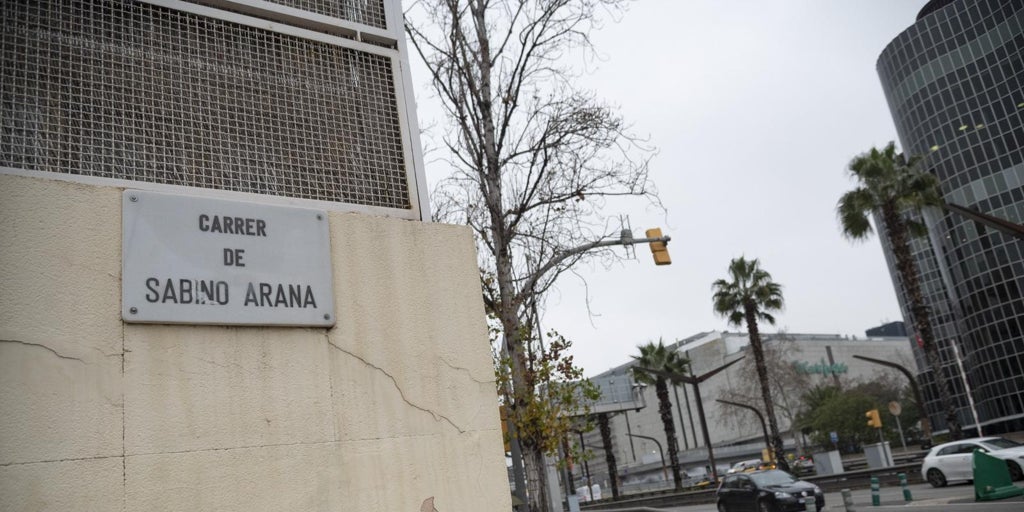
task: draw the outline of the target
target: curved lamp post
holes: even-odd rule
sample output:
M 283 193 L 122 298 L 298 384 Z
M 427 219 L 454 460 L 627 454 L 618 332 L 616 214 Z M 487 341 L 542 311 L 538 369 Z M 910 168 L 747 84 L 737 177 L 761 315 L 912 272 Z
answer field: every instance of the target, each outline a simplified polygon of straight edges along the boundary
M 667 467 L 665 463 L 664 452 L 661 445 L 659 441 L 653 437 L 635 434 L 627 434 L 627 436 L 639 438 L 649 440 L 654 442 L 658 448 L 661 459 L 664 479 L 667 481 L 668 477 Z
M 858 355 L 852 355 L 853 358 L 858 359 L 892 368 L 899 371 L 908 378 L 919 412 L 923 436 L 931 444 L 931 426 L 918 383 L 916 377 L 906 368 L 899 364 L 884 360 Z
M 743 359 L 743 356 L 733 361 L 725 364 L 701 375 L 697 376 L 660 371 L 637 366 L 641 371 L 680 382 L 688 383 L 693 386 L 694 393 L 705 444 L 707 449 L 711 472 L 711 483 L 718 483 L 718 475 L 713 450 L 710 439 L 700 391 L 699 384 L 703 382 Z
M 743 408 L 753 411 L 757 415 L 762 427 L 764 439 L 769 452 L 772 453 L 772 447 L 766 426 L 765 420 L 762 414 L 759 410 L 752 406 L 735 402 L 719 399 L 715 401 L 725 404 Z

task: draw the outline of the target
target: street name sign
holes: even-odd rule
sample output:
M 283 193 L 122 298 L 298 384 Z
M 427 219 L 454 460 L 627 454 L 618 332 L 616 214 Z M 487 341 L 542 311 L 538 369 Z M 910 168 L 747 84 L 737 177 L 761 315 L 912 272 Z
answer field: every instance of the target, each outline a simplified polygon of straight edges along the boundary
M 125 190 L 122 199 L 122 317 L 126 322 L 151 323 L 239 325 L 334 326 L 335 318 L 329 230 L 326 211 L 136 190 Z

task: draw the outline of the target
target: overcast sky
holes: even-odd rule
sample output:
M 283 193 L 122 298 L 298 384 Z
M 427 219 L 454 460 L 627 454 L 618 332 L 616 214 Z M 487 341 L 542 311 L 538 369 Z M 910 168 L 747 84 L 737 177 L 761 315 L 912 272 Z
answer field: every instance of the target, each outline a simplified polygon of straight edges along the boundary
M 638 134 L 648 136 L 659 151 L 652 164 L 652 175 L 668 214 L 638 206 L 627 211 L 636 237 L 646 228 L 659 226 L 673 239 L 669 246 L 673 265 L 654 267 L 648 247 L 637 247 L 636 258 L 611 269 L 580 268 L 587 285 L 568 273 L 548 299 L 541 323 L 573 340 L 576 360 L 591 376 L 628 361 L 638 345 L 661 338 L 669 342 L 709 330 L 738 330 L 712 312 L 710 283 L 726 276 L 727 265 L 733 257 L 757 258 L 782 286 L 787 308 L 777 316 L 777 326 L 795 333 L 821 333 L 864 336 L 864 330 L 901 317 L 877 237 L 856 245 L 841 237 L 834 211 L 838 197 L 853 186 L 844 169 L 853 156 L 897 137 L 875 70 L 876 59 L 885 46 L 912 23 L 924 0 L 637 0 L 617 23 L 609 20 L 592 38 L 603 59 L 580 83 L 617 107 Z M 426 91 L 426 73 L 414 62 L 421 125 L 427 125 L 438 116 Z M 445 165 L 427 163 L 428 180 L 434 181 Z

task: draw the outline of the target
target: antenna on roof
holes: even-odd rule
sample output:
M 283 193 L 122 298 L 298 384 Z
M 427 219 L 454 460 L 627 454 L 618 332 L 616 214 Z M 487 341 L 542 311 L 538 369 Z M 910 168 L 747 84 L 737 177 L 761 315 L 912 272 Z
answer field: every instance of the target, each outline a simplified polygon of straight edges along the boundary
M 620 238 L 628 259 L 635 259 L 635 248 L 632 242 L 633 238 L 630 222 L 628 216 L 620 215 L 619 217 L 621 229 L 620 234 Z

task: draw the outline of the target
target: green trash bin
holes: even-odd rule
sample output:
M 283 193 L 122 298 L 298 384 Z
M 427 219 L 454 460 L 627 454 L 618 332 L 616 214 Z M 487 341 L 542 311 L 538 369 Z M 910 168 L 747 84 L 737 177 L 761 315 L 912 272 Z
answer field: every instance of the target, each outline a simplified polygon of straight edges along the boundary
M 1013 485 L 1006 461 L 987 454 L 980 450 L 974 450 L 972 464 L 976 501 L 985 501 L 1002 499 L 1024 495 L 1024 488 L 1020 488 Z

